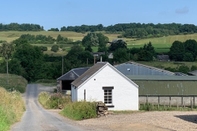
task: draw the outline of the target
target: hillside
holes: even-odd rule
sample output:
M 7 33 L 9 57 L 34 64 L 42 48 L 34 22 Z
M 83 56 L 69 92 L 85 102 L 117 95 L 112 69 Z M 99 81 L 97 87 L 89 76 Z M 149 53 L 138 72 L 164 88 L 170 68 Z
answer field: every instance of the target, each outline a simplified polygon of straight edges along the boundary
M 193 39 L 197 40 L 197 33 L 193 34 L 181 35 L 173 35 L 161 37 L 151 38 L 142 39 L 126 38 L 120 38 L 127 42 L 127 46 L 130 48 L 136 47 L 137 48 L 141 47 L 145 44 L 149 42 L 151 42 L 157 52 L 168 52 L 171 45 L 175 40 L 181 41 L 183 42 L 189 39 Z M 80 33 L 69 31 L 63 31 L 59 32 L 53 31 L 4 31 L 0 32 L 0 41 L 5 41 L 10 42 L 18 38 L 23 34 L 39 35 L 43 35 L 50 36 L 56 39 L 59 34 L 64 37 L 66 37 L 73 40 L 74 41 L 82 40 L 84 36 L 86 36 L 87 33 Z M 104 35 L 108 37 L 110 41 L 117 39 L 120 34 L 111 34 L 103 32 Z M 52 45 L 46 44 L 44 45 L 47 46 L 49 50 Z M 69 49 L 71 45 L 63 45 L 65 46 Z M 50 53 L 53 53 L 49 51 L 47 51 Z M 39 45 L 43 45 L 45 44 L 41 44 Z M 38 43 L 37 46 L 39 46 Z M 58 53 L 61 54 L 61 53 L 62 52 Z

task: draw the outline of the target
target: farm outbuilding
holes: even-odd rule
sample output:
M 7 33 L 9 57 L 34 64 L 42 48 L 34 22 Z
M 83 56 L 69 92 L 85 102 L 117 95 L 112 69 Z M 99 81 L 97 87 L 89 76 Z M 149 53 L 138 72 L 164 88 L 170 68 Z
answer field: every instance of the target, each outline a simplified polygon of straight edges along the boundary
M 58 78 L 57 80 L 59 84 L 58 90 L 61 92 L 63 91 L 67 92 L 65 91 L 71 91 L 71 83 L 80 76 L 86 71 L 90 68 L 88 67 L 82 67 L 80 68 L 75 68 L 66 73 Z
M 182 73 L 172 72 L 165 70 L 145 65 L 134 62 L 128 62 L 114 66 L 118 70 L 130 79 L 139 85 L 139 95 L 151 95 L 155 94 L 166 95 L 179 95 L 186 94 L 184 95 L 192 94 L 196 94 L 197 96 L 197 77 L 195 76 L 189 76 L 185 74 Z
M 162 76 L 169 75 L 167 76 L 175 75 L 175 73 L 165 70 L 154 67 L 141 64 L 134 62 L 125 62 L 127 63 L 123 63 L 118 65 L 114 65 L 116 69 L 120 71 L 122 73 L 127 76 L 130 75 L 134 75 L 138 76 L 139 74 L 139 76 L 144 75 L 158 75 Z
M 131 80 L 123 74 L 120 72 L 110 64 L 106 62 L 98 62 L 89 69 L 83 74 L 74 81 L 71 84 L 71 91 L 72 101 L 79 101 L 83 100 L 90 101 L 101 101 L 105 103 L 108 107 L 109 110 L 138 110 L 138 103 L 139 105 L 138 96 L 138 85 L 136 84 Z

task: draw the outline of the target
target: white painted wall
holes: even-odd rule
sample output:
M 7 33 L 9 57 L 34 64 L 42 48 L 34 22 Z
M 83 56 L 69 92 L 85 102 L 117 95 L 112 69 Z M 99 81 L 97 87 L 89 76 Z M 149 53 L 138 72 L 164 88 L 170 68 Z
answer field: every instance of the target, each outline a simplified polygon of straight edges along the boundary
M 101 87 L 112 86 L 115 88 L 112 91 L 113 96 L 112 97 L 112 102 L 114 106 L 114 108 L 109 108 L 109 110 L 137 110 L 139 109 L 138 104 L 139 104 L 138 95 L 138 87 L 137 87 L 118 73 L 113 69 L 109 66 L 107 66 L 104 68 L 97 74 L 84 84 L 83 84 L 77 88 L 78 90 L 78 94 L 77 101 L 84 100 L 84 90 L 86 90 L 86 100 L 89 101 L 103 101 L 104 103 L 104 91 Z M 74 100 L 76 98 L 75 96 Z

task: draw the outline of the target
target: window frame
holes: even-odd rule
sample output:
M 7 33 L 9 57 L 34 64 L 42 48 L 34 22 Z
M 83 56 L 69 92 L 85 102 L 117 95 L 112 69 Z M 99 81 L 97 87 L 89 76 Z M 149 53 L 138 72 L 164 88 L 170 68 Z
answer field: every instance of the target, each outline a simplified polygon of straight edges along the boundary
M 114 87 L 112 86 L 103 86 L 102 88 L 104 92 L 104 97 L 103 96 L 104 102 L 107 107 L 114 107 L 113 102 L 113 91 Z M 106 91 L 110 91 L 111 92 L 106 92 Z M 107 102 L 104 100 L 107 99 Z M 107 97 L 109 98 L 104 98 Z M 106 95 L 106 93 L 107 93 L 107 94 Z M 109 101 L 109 99 L 110 99 L 110 100 Z

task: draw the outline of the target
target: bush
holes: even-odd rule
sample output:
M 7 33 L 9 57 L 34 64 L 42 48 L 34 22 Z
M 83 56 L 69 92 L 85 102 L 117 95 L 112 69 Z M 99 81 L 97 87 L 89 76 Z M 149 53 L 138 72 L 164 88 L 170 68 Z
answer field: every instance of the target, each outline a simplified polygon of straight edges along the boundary
M 79 120 L 91 118 L 95 118 L 97 116 L 96 109 L 96 103 L 94 102 L 90 102 L 80 101 L 82 102 L 77 102 L 71 103 L 65 106 L 65 108 L 63 109 L 61 113 L 62 115 L 75 120 Z
M 54 45 L 51 47 L 51 51 L 56 52 L 59 50 L 59 46 L 58 45 Z
M 63 108 L 66 104 L 70 102 L 70 97 L 68 96 L 64 96 L 60 93 L 56 93 L 50 94 L 46 92 L 41 92 L 38 97 L 38 99 L 41 104 L 44 108 L 50 109 L 54 109 Z

